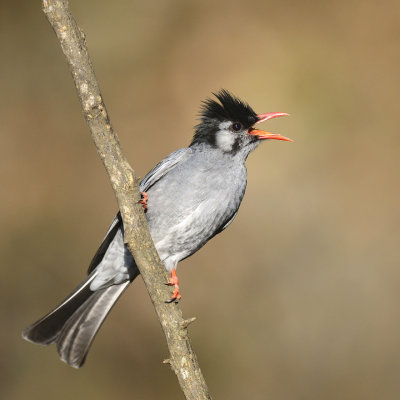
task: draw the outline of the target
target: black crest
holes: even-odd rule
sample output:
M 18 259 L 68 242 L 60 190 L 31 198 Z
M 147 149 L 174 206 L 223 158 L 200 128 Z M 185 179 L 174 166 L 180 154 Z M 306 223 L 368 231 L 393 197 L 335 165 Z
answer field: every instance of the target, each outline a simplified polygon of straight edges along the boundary
M 244 127 L 248 128 L 255 124 L 258 120 L 257 115 L 249 105 L 236 97 L 226 90 L 223 89 L 217 93 L 213 93 L 220 103 L 212 99 L 208 99 L 203 102 L 200 115 L 202 120 L 207 119 L 216 119 L 220 121 L 228 120 L 234 122 L 240 122 Z
M 245 129 L 247 129 L 254 125 L 258 120 L 257 115 L 249 105 L 233 95 L 228 91 L 223 89 L 216 93 L 213 93 L 217 100 L 211 99 L 206 99 L 202 104 L 200 115 L 201 122 L 195 128 L 195 133 L 192 144 L 206 141 L 212 144 L 215 137 L 215 133 L 218 129 L 219 122 L 227 121 L 240 122 Z

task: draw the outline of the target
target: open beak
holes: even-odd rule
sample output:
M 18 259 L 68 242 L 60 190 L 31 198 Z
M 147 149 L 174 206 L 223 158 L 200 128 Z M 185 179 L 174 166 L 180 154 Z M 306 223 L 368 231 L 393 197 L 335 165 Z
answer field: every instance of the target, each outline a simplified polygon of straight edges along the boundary
M 279 134 L 275 134 L 256 129 L 252 128 L 248 129 L 248 134 L 251 135 L 257 136 L 259 140 L 269 139 L 273 139 L 287 141 L 294 141 L 292 140 Z M 257 115 L 258 119 L 259 120 L 255 123 L 260 123 L 268 120 L 274 118 L 282 116 L 287 116 L 290 114 L 284 113 L 274 112 L 276 113 L 266 113 Z

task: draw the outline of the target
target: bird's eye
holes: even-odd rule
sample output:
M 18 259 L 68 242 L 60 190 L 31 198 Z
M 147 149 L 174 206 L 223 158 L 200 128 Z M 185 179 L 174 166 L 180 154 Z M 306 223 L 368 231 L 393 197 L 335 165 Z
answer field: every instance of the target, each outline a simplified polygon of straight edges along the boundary
M 232 124 L 231 129 L 236 132 L 240 131 L 242 128 L 242 124 L 238 122 L 236 122 Z

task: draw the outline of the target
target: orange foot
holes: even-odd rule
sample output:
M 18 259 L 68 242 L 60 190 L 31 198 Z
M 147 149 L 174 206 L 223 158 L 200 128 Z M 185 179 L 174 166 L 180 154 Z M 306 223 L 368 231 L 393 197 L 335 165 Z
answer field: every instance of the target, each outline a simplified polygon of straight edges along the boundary
M 143 205 L 142 206 L 144 210 L 144 212 L 147 212 L 148 206 L 147 204 L 148 196 L 147 192 L 141 192 L 141 200 L 138 202 Z
M 167 303 L 171 303 L 173 302 L 178 303 L 181 298 L 180 292 L 179 289 L 179 281 L 175 269 L 172 269 L 171 272 L 171 277 L 169 278 L 169 282 L 165 285 L 173 286 L 175 287 L 174 291 L 170 300 L 164 302 Z

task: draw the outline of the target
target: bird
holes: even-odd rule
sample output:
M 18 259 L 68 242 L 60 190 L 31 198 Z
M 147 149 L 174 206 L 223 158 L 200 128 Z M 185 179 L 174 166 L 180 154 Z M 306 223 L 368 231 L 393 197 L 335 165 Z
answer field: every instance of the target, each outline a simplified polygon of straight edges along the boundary
M 140 190 L 143 194 L 142 203 L 153 242 L 163 264 L 170 275 L 168 284 L 174 286 L 172 297 L 165 302 L 178 302 L 181 297 L 176 269 L 179 262 L 195 253 L 213 237 L 228 227 L 236 216 L 245 192 L 247 180 L 246 158 L 262 141 L 271 140 L 293 141 L 286 137 L 256 129 L 254 125 L 278 117 L 290 114 L 277 112 L 258 114 L 248 104 L 223 88 L 202 102 L 198 123 L 194 128 L 194 135 L 189 146 L 173 152 L 156 165 L 140 182 Z M 31 342 L 43 345 L 56 344 L 60 359 L 74 368 L 79 368 L 84 364 L 87 354 L 98 331 L 111 309 L 125 290 L 140 273 L 133 257 L 124 243 L 124 226 L 119 212 L 112 222 L 99 248 L 90 263 L 87 277 L 60 305 L 23 331 L 22 337 Z

